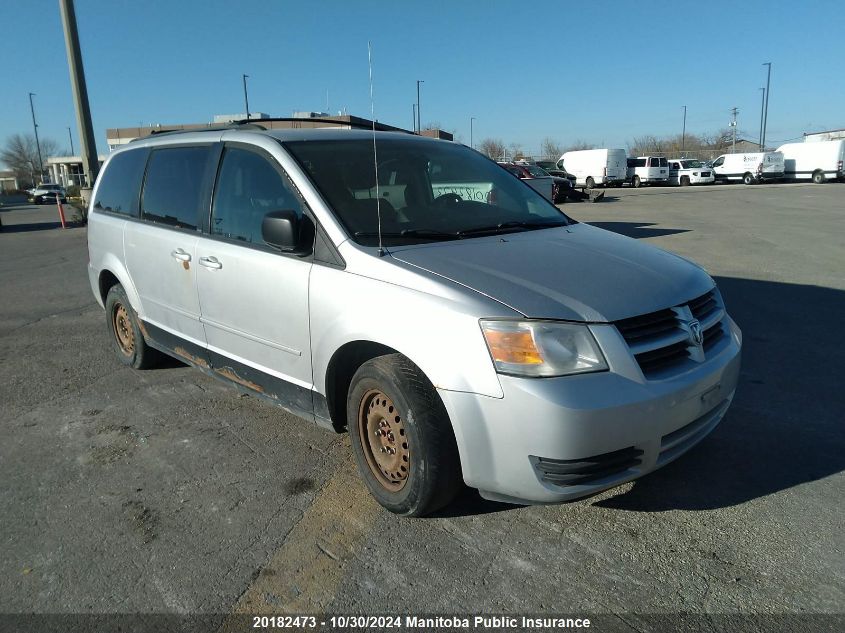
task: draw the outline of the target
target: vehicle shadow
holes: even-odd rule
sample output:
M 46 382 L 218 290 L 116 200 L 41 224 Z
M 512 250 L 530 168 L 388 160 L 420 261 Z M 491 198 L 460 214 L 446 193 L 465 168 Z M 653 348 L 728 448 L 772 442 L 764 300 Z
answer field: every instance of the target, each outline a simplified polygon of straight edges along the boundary
M 56 229 L 61 229 L 61 223 L 57 221 L 53 221 L 49 222 L 13 224 L 3 224 L 1 231 L 6 233 L 29 232 Z M 71 222 L 66 222 L 67 228 L 75 228 L 77 225 Z
M 845 469 L 845 435 L 842 431 L 842 414 L 845 409 L 845 392 L 841 385 L 841 360 L 845 345 L 841 320 L 845 310 L 845 292 L 837 289 L 734 278 L 716 278 L 730 313 L 744 332 L 743 366 L 735 399 L 724 420 L 702 443 L 672 464 L 635 482 L 629 492 L 595 502 L 599 506 L 631 511 L 706 510 L 732 506 L 836 474 Z
M 608 221 L 606 222 L 587 222 L 592 226 L 610 231 L 636 239 L 669 235 L 681 233 L 690 232 L 689 229 L 650 228 L 658 225 L 652 222 L 630 222 Z

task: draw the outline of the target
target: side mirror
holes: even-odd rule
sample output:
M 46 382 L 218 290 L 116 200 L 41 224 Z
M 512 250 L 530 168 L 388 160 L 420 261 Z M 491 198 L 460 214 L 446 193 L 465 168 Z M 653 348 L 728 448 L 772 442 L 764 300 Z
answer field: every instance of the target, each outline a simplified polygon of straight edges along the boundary
M 262 238 L 267 244 L 284 252 L 294 251 L 299 244 L 300 220 L 294 210 L 279 210 L 267 213 L 262 220 Z

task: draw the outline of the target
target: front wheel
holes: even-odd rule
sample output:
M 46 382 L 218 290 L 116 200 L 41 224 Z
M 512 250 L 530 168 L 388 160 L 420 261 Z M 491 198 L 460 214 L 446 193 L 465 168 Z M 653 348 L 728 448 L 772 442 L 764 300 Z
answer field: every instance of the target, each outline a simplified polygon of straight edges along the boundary
M 689 186 L 690 184 L 690 178 L 687 176 L 683 176 L 680 180 L 680 186 Z
M 461 475 L 457 446 L 447 412 L 432 384 L 410 360 L 401 354 L 390 354 L 367 361 L 357 370 L 350 385 L 347 402 L 347 420 L 352 439 L 353 452 L 361 475 L 370 492 L 381 505 L 391 512 L 405 516 L 422 516 L 435 511 L 451 501 L 460 487 Z

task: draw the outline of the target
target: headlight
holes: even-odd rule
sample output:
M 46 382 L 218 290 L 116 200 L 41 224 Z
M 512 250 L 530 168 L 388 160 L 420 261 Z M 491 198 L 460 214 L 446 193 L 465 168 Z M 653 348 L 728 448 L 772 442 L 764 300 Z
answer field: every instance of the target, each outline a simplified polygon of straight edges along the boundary
M 549 377 L 608 370 L 608 366 L 602 353 L 587 326 L 582 324 L 544 321 L 481 320 L 481 326 L 485 340 L 498 372 L 504 374 L 532 377 Z

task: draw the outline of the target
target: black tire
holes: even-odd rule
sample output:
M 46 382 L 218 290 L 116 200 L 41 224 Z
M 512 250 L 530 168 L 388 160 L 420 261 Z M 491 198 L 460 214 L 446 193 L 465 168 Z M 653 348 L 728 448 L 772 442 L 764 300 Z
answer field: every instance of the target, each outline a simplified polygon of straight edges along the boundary
M 680 186 L 684 187 L 685 186 L 689 186 L 690 184 L 690 180 L 689 176 L 682 176 L 680 180 Z
M 38 197 L 35 197 L 33 202 L 35 205 L 39 205 L 43 204 L 43 198 L 40 196 L 36 196 Z
M 107 324 L 117 356 L 122 363 L 136 369 L 146 369 L 152 367 L 161 360 L 163 354 L 149 346 L 146 342 L 138 324 L 138 317 L 128 300 L 125 291 L 119 283 L 110 288 L 106 300 L 106 314 Z
M 552 192 L 552 199 L 555 204 L 562 202 L 561 198 L 560 185 L 556 183 L 553 183 Z M 565 200 L 565 196 L 564 197 Z
M 595 182 L 593 178 L 594 177 L 587 177 L 586 182 L 585 180 L 586 189 L 593 189 L 595 186 Z
M 750 173 L 745 173 L 742 180 L 745 185 L 750 185 L 754 184 L 755 180 L 753 175 Z
M 462 481 L 458 451 L 448 414 L 431 382 L 409 359 L 400 354 L 390 354 L 367 361 L 356 372 L 351 381 L 347 402 L 347 421 L 352 439 L 353 450 L 360 474 L 374 498 L 386 509 L 398 515 L 417 517 L 432 513 L 450 502 L 461 487 Z
M 634 188 L 639 188 L 641 185 L 641 180 L 639 176 L 635 175 L 632 178 L 631 183 Z
M 812 178 L 812 182 L 816 184 L 823 184 L 825 181 L 825 175 L 822 171 L 817 171 L 813 173 Z

